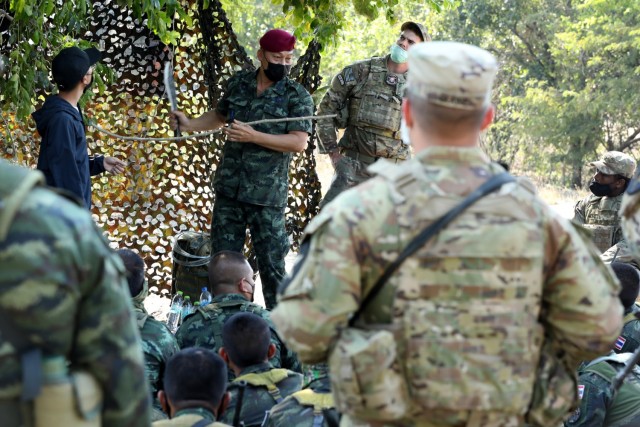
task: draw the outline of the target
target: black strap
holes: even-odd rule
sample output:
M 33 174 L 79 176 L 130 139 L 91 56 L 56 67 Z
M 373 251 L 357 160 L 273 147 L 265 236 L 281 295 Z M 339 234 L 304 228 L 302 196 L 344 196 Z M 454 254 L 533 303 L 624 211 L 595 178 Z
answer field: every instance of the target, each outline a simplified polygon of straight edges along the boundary
M 358 309 L 349 320 L 349 326 L 352 327 L 365 309 L 378 294 L 390 277 L 406 259 L 420 248 L 432 237 L 447 225 L 462 212 L 472 204 L 484 196 L 496 190 L 506 183 L 514 182 L 515 178 L 508 173 L 504 172 L 494 176 L 468 195 L 462 202 L 432 223 L 415 237 L 405 248 L 401 253 L 386 269 L 363 300 Z
M 13 321 L 1 307 L 0 310 L 0 332 L 5 340 L 11 343 L 20 356 L 22 373 L 22 391 L 21 398 L 23 402 L 33 401 L 39 395 L 41 386 L 43 381 L 42 360 L 42 353 L 40 348 L 34 346 L 25 336 L 21 334 Z

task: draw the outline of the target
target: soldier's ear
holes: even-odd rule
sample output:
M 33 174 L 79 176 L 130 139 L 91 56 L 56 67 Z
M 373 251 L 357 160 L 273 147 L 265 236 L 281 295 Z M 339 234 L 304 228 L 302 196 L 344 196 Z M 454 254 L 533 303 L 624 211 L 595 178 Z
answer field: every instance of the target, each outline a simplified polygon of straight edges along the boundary
M 167 400 L 166 395 L 163 390 L 159 390 L 157 394 L 158 399 L 160 403 L 162 409 L 171 419 L 170 407 Z
M 223 360 L 224 360 L 227 365 L 229 365 L 229 357 L 224 347 L 221 347 L 218 352 L 218 353 Z
M 267 353 L 267 358 L 270 359 L 274 357 L 277 349 L 276 348 L 275 344 L 271 343 L 270 344 Z
M 218 408 L 218 413 L 216 414 L 216 418 L 219 419 L 226 410 L 229 404 L 230 400 L 230 394 L 229 392 L 225 392 L 221 400 L 220 404 Z
M 492 104 L 490 104 L 486 111 L 484 116 L 482 122 L 480 130 L 482 131 L 488 128 L 493 122 L 493 121 L 495 114 L 495 106 Z
M 414 122 L 411 111 L 411 104 L 408 98 L 404 98 L 403 100 L 402 107 L 402 111 L 407 127 L 413 127 L 414 125 L 413 121 Z

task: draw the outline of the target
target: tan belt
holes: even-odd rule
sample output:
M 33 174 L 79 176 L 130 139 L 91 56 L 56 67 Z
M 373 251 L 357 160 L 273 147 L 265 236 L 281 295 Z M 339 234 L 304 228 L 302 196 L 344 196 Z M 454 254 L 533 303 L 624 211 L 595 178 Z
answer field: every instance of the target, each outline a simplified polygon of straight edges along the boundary
M 351 149 L 342 149 L 341 152 L 342 155 L 349 157 L 355 160 L 360 161 L 368 165 L 376 162 L 378 159 L 383 158 L 391 162 L 396 163 L 403 161 L 403 159 L 393 158 L 377 157 L 366 155 Z

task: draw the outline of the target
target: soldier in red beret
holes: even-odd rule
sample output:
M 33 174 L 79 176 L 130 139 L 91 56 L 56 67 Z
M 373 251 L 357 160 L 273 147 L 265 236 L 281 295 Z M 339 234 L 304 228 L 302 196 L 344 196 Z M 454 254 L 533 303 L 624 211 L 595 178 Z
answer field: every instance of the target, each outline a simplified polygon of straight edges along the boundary
M 257 71 L 241 70 L 227 81 L 223 96 L 215 109 L 195 118 L 189 118 L 181 111 L 172 111 L 170 123 L 173 129 L 179 125 L 182 131 L 203 131 L 221 128 L 226 122 L 231 123 L 225 130 L 227 137 L 213 183 L 216 199 L 213 209 L 211 253 L 216 253 L 223 250 L 242 252 L 248 225 L 256 255 L 267 309 L 276 305 L 276 290 L 285 273 L 285 257 L 289 250 L 289 241 L 285 228 L 285 211 L 288 193 L 288 169 L 293 153 L 304 151 L 312 128 L 310 120 L 268 123 L 250 126 L 243 123 L 260 120 L 312 116 L 314 108 L 312 98 L 300 84 L 288 78 L 296 39 L 291 33 L 280 29 L 271 29 L 262 36 L 257 56 L 260 65 Z

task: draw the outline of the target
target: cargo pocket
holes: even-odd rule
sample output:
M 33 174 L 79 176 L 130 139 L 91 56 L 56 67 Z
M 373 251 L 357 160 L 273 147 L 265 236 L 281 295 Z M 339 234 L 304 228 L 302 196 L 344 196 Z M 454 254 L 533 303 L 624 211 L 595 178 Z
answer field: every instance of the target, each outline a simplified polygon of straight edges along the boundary
M 361 102 L 357 115 L 357 122 L 392 132 L 400 130 L 401 116 L 401 99 L 383 94 L 365 94 Z
M 390 421 L 402 419 L 408 411 L 408 396 L 404 379 L 398 367 L 396 343 L 392 332 L 385 330 L 369 331 L 353 328 L 343 330 L 337 343 L 329 358 L 331 385 L 338 410 L 361 420 L 382 421 Z

